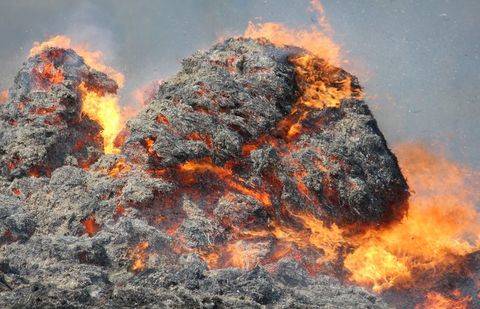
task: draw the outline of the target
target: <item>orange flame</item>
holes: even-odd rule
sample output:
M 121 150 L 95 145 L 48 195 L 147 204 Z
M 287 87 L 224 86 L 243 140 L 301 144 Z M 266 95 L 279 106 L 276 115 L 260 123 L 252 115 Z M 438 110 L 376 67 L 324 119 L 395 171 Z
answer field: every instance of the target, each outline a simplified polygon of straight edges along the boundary
M 8 100 L 8 96 L 9 94 L 7 89 L 6 89 L 0 92 L 0 104 L 4 103 Z
M 86 44 L 77 45 L 73 45 L 71 40 L 69 37 L 62 35 L 58 35 L 50 38 L 46 41 L 42 42 L 34 42 L 34 46 L 31 48 L 29 56 L 33 56 L 48 48 L 55 47 L 66 49 L 73 49 L 76 53 L 82 57 L 87 65 L 97 70 L 106 74 L 114 80 L 115 80 L 119 87 L 123 87 L 125 79 L 123 74 L 108 66 L 103 63 L 103 53 L 100 51 L 90 51 Z
M 463 257 L 480 249 L 480 236 L 479 215 L 474 206 L 479 200 L 476 180 L 478 173 L 438 155 L 433 154 L 420 144 L 406 144 L 396 147 L 402 168 L 408 180 L 412 193 L 408 213 L 402 220 L 380 228 L 371 228 L 359 234 L 352 232 L 350 227 L 339 227 L 335 224 L 329 225 L 311 215 L 290 212 L 291 217 L 295 218 L 301 227 L 288 225 L 277 221 L 272 221 L 266 230 L 260 231 L 241 230 L 237 235 L 237 239 L 226 245 L 221 253 L 203 255 L 211 267 L 221 267 L 230 266 L 248 268 L 293 255 L 298 261 L 304 259 L 302 252 L 314 248 L 319 254 L 313 262 L 306 260 L 306 266 L 314 272 L 331 263 L 342 263 L 351 282 L 368 287 L 378 292 L 393 288 L 429 288 L 443 273 L 454 270 L 451 266 L 461 262 Z M 264 237 L 275 239 L 276 245 L 267 258 L 258 254 L 256 247 L 246 246 L 244 240 L 254 243 Z M 461 295 L 456 295 L 450 304 L 461 304 L 468 301 L 467 298 L 460 300 Z M 229 178 L 229 172 L 217 167 L 218 172 Z M 451 301 L 441 295 L 437 300 Z M 217 169 L 206 165 L 201 167 L 205 169 Z M 433 308 L 431 305 L 418 308 Z
M 104 152 L 108 154 L 119 153 L 120 150 L 114 144 L 116 138 L 127 118 L 135 113 L 127 109 L 121 110 L 119 106 L 119 100 L 117 96 L 113 94 L 100 94 L 88 88 L 82 83 L 79 87 L 79 91 L 82 96 L 82 112 L 90 118 L 98 123 L 102 128 L 101 134 L 104 141 Z M 82 57 L 87 65 L 99 71 L 104 73 L 114 80 L 120 88 L 123 86 L 125 79 L 121 73 L 103 63 L 103 53 L 100 51 L 89 51 L 87 44 L 72 44 L 72 40 L 68 37 L 63 35 L 57 35 L 44 42 L 35 42 L 33 47 L 30 51 L 30 57 L 40 53 L 47 48 L 54 47 L 69 49 L 73 49 L 78 55 Z M 43 69 L 42 73 L 53 83 L 63 82 L 63 75 L 61 71 L 56 69 L 48 62 Z
M 131 166 L 126 162 L 125 158 L 120 158 L 115 164 L 109 172 L 109 176 L 114 177 L 116 177 L 121 174 L 129 172 L 131 170 Z
M 480 249 L 480 236 L 479 215 L 475 208 L 475 202 L 479 200 L 475 188 L 468 180 L 473 175 L 471 171 L 444 158 L 433 155 L 424 147 L 418 144 L 406 144 L 397 149 L 402 168 L 414 193 L 410 200 L 408 214 L 397 224 L 379 231 L 373 230 L 355 240 L 358 248 L 345 259 L 345 266 L 351 273 L 351 281 L 370 286 L 377 292 L 395 285 L 409 284 L 410 280 L 415 273 L 424 272 L 447 267 L 461 257 Z
M 267 207 L 271 206 L 271 202 L 269 194 L 261 190 L 250 188 L 243 184 L 243 179 L 234 176 L 233 170 L 226 166 L 224 167 L 218 166 L 212 163 L 211 159 L 205 159 L 207 160 L 193 161 L 187 161 L 179 166 L 179 171 L 183 173 L 185 178 L 184 181 L 191 184 L 196 182 L 195 175 L 203 173 L 208 172 L 217 176 L 224 181 L 231 188 L 256 199 L 261 202 Z
M 101 95 L 89 89 L 82 83 L 79 87 L 79 90 L 82 96 L 82 112 L 90 118 L 98 123 L 102 128 L 101 134 L 104 141 L 104 152 L 108 154 L 118 153 L 121 151 L 114 146 L 115 139 L 122 128 L 121 112 L 118 103 L 118 96 L 111 94 L 105 94 Z
M 290 29 L 282 24 L 269 22 L 261 24 L 255 24 L 250 21 L 243 35 L 244 37 L 257 39 L 260 38 L 265 38 L 276 45 L 283 46 L 287 45 L 300 47 L 325 60 L 333 65 L 338 65 L 343 62 L 341 56 L 341 49 L 339 45 L 335 43 L 331 36 L 334 33 L 325 16 L 323 7 L 319 1 L 311 0 L 311 10 L 317 13 L 317 20 L 318 24 L 313 26 L 309 30 L 299 29 Z

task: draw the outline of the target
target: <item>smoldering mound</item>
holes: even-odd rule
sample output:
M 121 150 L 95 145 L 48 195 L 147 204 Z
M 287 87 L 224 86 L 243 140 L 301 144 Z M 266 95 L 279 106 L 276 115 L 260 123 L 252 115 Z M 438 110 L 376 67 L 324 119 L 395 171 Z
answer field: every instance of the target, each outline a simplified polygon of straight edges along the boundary
M 404 215 L 408 189 L 397 163 L 362 96 L 362 91 L 355 77 L 298 48 L 275 46 L 266 41 L 237 38 L 227 40 L 184 60 L 180 72 L 161 84 L 153 100 L 134 118 L 130 120 L 116 140 L 120 155 L 102 154 L 103 141 L 99 138 L 100 126 L 81 112 L 82 100 L 80 84 L 101 95 L 116 92 L 115 82 L 103 74 L 89 68 L 73 50 L 50 48 L 26 62 L 15 79 L 8 101 L 1 105 L 0 161 L 2 165 L 0 187 L 0 305 L 5 306 L 87 306 L 230 307 L 272 305 L 283 307 L 300 306 L 385 307 L 380 299 L 359 288 L 345 285 L 333 277 L 341 273 L 340 261 L 327 261 L 324 272 L 317 265 L 328 253 L 312 246 L 282 237 L 281 231 L 303 234 L 307 229 L 305 219 L 354 229 L 389 222 Z

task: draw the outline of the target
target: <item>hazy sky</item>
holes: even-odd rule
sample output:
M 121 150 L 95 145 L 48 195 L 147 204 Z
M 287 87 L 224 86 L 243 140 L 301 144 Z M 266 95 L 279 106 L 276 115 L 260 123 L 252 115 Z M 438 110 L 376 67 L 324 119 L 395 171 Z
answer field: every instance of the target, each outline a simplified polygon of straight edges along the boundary
M 386 0 L 380 1 L 324 0 L 326 15 L 335 32 L 335 40 L 343 46 L 351 63 L 350 70 L 359 77 L 366 89 L 370 105 L 391 146 L 404 141 L 422 140 L 440 147 L 444 146 L 452 157 L 480 169 L 480 0 L 465 1 L 427 0 L 404 1 Z M 132 1 L 106 0 L 85 1 L 35 0 L 0 0 L 0 89 L 9 88 L 17 70 L 26 57 L 33 42 L 43 40 L 51 35 L 64 34 L 72 36 L 75 41 L 87 41 L 93 48 L 103 50 L 110 64 L 125 74 L 127 79 L 123 97 L 135 88 L 152 80 L 166 78 L 178 69 L 180 60 L 198 49 L 206 49 L 221 36 L 241 34 L 249 21 L 277 21 L 296 28 L 310 26 L 315 20 L 308 12 L 308 0 L 183 0 L 179 1 L 141 0 Z

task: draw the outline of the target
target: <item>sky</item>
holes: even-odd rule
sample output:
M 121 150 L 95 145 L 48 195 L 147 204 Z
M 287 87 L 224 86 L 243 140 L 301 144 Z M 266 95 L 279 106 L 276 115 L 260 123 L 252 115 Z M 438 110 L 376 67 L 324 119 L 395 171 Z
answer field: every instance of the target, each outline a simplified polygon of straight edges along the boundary
M 391 147 L 404 142 L 420 141 L 458 161 L 480 169 L 480 17 L 480 0 L 424 0 L 420 1 L 398 0 L 347 0 L 323 1 L 325 13 L 334 31 L 334 40 L 341 45 L 344 56 L 350 62 L 345 68 L 358 77 L 366 92 L 368 102 Z M 126 75 L 126 84 L 121 94 L 124 102 L 129 100 L 129 94 L 136 88 L 154 80 L 166 79 L 178 70 L 181 60 L 199 49 L 204 50 L 223 37 L 242 34 L 249 22 L 277 22 L 299 29 L 311 26 L 316 20 L 308 8 L 309 0 L 184 0 L 180 1 L 162 0 L 75 0 L 0 0 L 0 90 L 11 86 L 16 72 L 26 58 L 33 43 L 58 34 L 70 35 L 75 42 L 87 42 L 91 48 L 104 51 L 106 62 Z

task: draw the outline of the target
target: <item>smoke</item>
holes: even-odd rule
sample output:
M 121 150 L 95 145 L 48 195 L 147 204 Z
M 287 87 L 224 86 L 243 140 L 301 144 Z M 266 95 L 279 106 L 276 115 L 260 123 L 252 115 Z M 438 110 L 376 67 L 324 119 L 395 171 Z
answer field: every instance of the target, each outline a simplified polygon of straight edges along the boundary
M 480 167 L 478 148 L 480 141 L 480 126 L 476 123 L 480 113 L 479 96 L 480 34 L 477 14 L 480 10 L 480 3 L 476 1 L 451 2 L 447 1 L 393 2 L 358 2 L 349 0 L 340 2 L 325 2 L 325 13 L 335 33 L 336 40 L 348 51 L 349 69 L 361 79 L 381 128 L 391 143 L 422 139 L 434 146 L 443 144 L 453 158 L 476 167 Z M 24 60 L 32 43 L 56 34 L 67 34 L 77 41 L 86 41 L 96 49 L 102 50 L 108 63 L 126 75 L 127 81 L 121 94 L 123 102 L 127 104 L 133 91 L 153 80 L 164 79 L 178 69 L 180 60 L 198 49 L 204 49 L 220 37 L 243 33 L 249 21 L 260 22 L 279 22 L 295 28 L 308 27 L 318 22 L 314 13 L 308 11 L 309 1 L 270 0 L 262 1 L 229 1 L 216 0 L 162 1 L 144 0 L 135 2 L 107 0 L 95 1 L 67 1 L 53 0 L 45 1 L 22 0 L 0 2 L 0 64 L 0 91 L 10 86 L 17 69 Z

